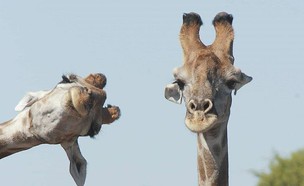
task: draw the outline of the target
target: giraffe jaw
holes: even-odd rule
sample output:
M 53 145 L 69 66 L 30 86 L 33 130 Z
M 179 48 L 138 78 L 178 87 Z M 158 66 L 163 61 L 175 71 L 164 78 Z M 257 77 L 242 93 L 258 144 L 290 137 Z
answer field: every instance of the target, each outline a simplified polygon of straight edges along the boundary
M 187 113 L 186 115 L 185 122 L 186 125 L 189 130 L 196 133 L 205 132 L 209 130 L 211 128 L 216 124 L 218 119 L 217 115 L 213 114 L 207 114 L 205 115 L 201 113 L 197 112 L 192 114 Z

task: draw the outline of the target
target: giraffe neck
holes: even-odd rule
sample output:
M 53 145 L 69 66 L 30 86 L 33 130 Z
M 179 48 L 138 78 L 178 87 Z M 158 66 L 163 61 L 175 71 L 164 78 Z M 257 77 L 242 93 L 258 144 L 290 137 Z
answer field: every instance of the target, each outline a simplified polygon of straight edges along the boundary
M 218 124 L 214 129 L 204 133 L 198 133 L 198 168 L 199 186 L 228 186 L 228 154 L 227 131 L 227 122 Z
M 31 116 L 29 111 L 24 111 L 20 113 L 15 117 L 15 118 L 9 121 L 0 124 L 0 159 L 20 151 L 25 150 L 37 145 L 41 144 L 41 142 L 30 132 L 31 124 Z

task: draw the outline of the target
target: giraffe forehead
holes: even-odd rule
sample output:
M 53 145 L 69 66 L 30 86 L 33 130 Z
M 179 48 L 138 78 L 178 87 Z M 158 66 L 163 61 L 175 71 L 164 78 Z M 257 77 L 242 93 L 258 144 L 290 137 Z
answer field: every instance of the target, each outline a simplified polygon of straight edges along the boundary
M 223 58 L 219 58 L 211 49 L 207 48 L 198 52 L 190 58 L 186 59 L 182 66 L 174 69 L 173 72 L 175 79 L 183 80 L 189 84 L 194 84 L 200 85 L 207 82 L 213 83 L 219 80 L 224 79 L 230 75 L 235 73 L 237 71 L 234 67 L 230 62 L 228 56 Z
M 186 64 L 181 67 L 174 70 L 174 76 L 178 79 L 183 79 L 187 81 L 189 82 L 187 83 L 194 82 L 192 83 L 203 81 L 215 79 L 217 75 L 221 70 L 218 65 L 213 63 L 196 62 L 191 64 Z

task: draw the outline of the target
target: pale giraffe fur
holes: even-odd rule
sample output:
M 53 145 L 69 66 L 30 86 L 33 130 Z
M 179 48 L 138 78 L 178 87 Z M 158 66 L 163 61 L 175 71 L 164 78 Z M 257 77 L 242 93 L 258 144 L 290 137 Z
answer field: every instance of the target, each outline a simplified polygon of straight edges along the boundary
M 105 85 L 106 79 L 103 74 L 91 74 L 85 80 L 73 74 L 69 76 L 63 76 L 63 80 L 59 83 L 52 90 L 35 92 L 30 93 L 23 98 L 16 107 L 16 110 L 20 111 L 16 117 L 6 122 L 0 124 L 0 159 L 13 154 L 41 144 L 61 144 L 65 151 L 70 161 L 70 172 L 75 182 L 79 186 L 83 186 L 86 178 L 86 167 L 87 163 L 85 159 L 82 155 L 79 148 L 78 141 L 78 136 L 93 136 L 98 133 L 102 124 L 109 124 L 120 118 L 120 109 L 115 106 L 102 107 L 107 97 L 105 91 L 102 89 Z

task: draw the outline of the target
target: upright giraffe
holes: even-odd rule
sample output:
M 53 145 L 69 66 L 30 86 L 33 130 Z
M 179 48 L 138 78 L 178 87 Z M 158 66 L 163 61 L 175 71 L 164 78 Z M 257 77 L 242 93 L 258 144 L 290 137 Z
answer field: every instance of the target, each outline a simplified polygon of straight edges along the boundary
M 180 40 L 183 51 L 184 61 L 183 65 L 179 68 L 175 68 L 173 72 L 175 79 L 173 83 L 166 86 L 165 91 L 165 95 L 166 99 L 180 104 L 184 98 L 187 111 L 186 110 L 185 124 L 191 131 L 197 133 L 197 151 L 198 173 L 199 186 L 226 186 L 229 184 L 228 179 L 228 154 L 227 127 L 232 99 L 231 94 L 233 90 L 235 94 L 244 85 L 252 80 L 252 78 L 243 73 L 238 68 L 234 67 L 233 47 L 234 33 L 232 25 L 233 16 L 222 11 L 214 17 L 213 24 L 216 31 L 216 36 L 215 40 L 211 45 L 207 46 L 202 43 L 200 39 L 199 32 L 202 21 L 199 15 L 195 13 L 183 14 L 183 23 L 180 32 Z

